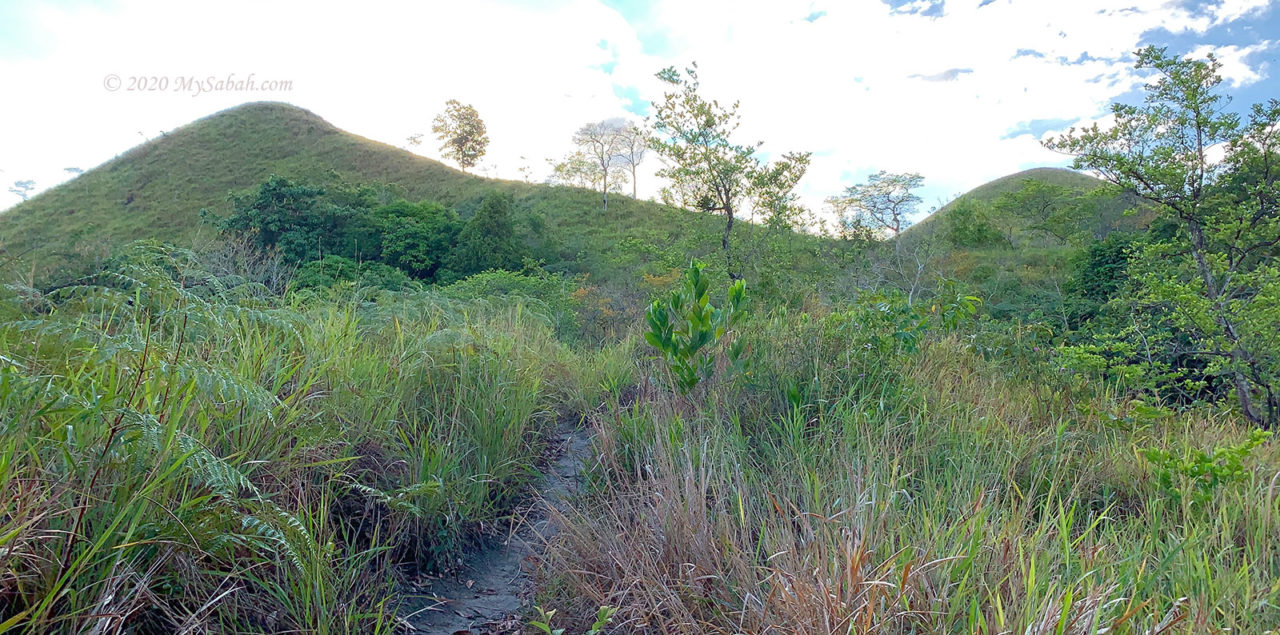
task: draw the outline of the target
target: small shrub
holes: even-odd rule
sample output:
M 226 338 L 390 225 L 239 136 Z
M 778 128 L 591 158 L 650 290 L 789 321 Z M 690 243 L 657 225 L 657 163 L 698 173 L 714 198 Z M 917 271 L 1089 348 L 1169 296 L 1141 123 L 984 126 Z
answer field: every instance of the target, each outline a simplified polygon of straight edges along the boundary
M 557 610 L 546 611 L 540 607 L 536 607 L 538 618 L 530 622 L 530 626 L 547 635 L 565 635 L 567 629 L 561 628 L 552 628 L 551 622 L 556 614 Z M 595 621 L 590 629 L 586 631 L 583 635 L 601 635 L 610 622 L 618 609 L 607 605 L 599 608 L 597 612 Z
M 726 307 L 720 309 L 711 304 L 709 295 L 710 279 L 702 273 L 706 264 L 693 260 L 686 272 L 681 289 L 673 292 L 666 301 L 654 301 L 645 315 L 649 329 L 644 335 L 645 340 L 660 352 L 671 372 L 676 388 L 685 395 L 701 382 L 710 379 L 714 373 L 717 357 L 717 346 L 730 332 L 744 314 L 745 282 L 739 279 L 729 286 Z M 741 370 L 743 347 L 739 340 L 731 344 L 723 350 L 731 369 Z
M 1247 439 L 1237 444 L 1217 448 L 1211 453 L 1198 449 L 1192 449 L 1179 456 L 1167 450 L 1149 448 L 1142 451 L 1143 457 L 1155 467 L 1161 491 L 1175 502 L 1186 501 L 1192 505 L 1203 506 L 1213 499 L 1219 489 L 1245 480 L 1248 476 L 1243 464 L 1256 448 L 1270 437 L 1272 433 L 1262 430 L 1253 430 Z
M 446 297 L 462 300 L 478 299 L 489 300 L 496 298 L 518 298 L 530 301 L 541 308 L 558 333 L 565 335 L 576 331 L 580 298 L 575 293 L 579 287 L 576 280 L 559 274 L 551 274 L 539 269 L 526 269 L 526 274 L 502 270 L 492 270 L 479 273 L 445 286 L 441 290 Z

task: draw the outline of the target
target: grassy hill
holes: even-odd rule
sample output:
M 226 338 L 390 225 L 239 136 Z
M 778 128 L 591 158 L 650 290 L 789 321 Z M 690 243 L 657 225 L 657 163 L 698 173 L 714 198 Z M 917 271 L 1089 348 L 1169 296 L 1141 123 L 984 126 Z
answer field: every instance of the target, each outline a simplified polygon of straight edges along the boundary
M 1084 173 L 1069 169 L 1047 167 L 1026 170 L 998 178 L 975 188 L 958 197 L 904 232 L 905 235 L 917 235 L 934 231 L 941 227 L 948 213 L 961 201 L 974 201 L 985 206 L 993 205 L 1003 194 L 1018 191 L 1028 179 L 1083 192 L 1107 185 L 1105 181 Z M 1124 210 L 1140 206 L 1140 201 L 1135 197 L 1126 193 L 1100 202 L 1097 216 L 1091 224 L 1092 234 L 1103 235 L 1117 229 L 1130 229 L 1144 226 L 1148 218 L 1142 214 L 1135 218 L 1124 218 Z M 999 219 L 1021 225 L 1022 221 L 1018 219 Z
M 392 184 L 395 192 L 410 200 L 432 200 L 455 207 L 465 218 L 488 190 L 501 190 L 513 196 L 518 220 L 544 237 L 538 255 L 552 268 L 572 272 L 590 272 L 595 280 L 638 279 L 642 273 L 659 273 L 687 261 L 689 254 L 713 254 L 717 247 L 720 218 L 614 195 L 607 213 L 601 211 L 598 194 L 588 190 L 477 177 L 409 152 L 338 129 L 310 111 L 285 103 L 249 103 L 208 116 L 136 147 L 69 182 L 45 192 L 0 215 L 0 245 L 12 269 L 44 279 L 72 272 L 118 245 L 141 238 L 155 238 L 183 246 L 216 236 L 214 228 L 200 220 L 202 208 L 223 216 L 233 209 L 227 195 L 250 190 L 273 174 L 322 185 L 335 182 Z M 799 247 L 816 245 L 816 237 L 795 236 L 788 239 L 800 270 L 813 271 L 824 266 L 823 258 L 807 256 Z M 760 230 L 740 222 L 740 235 Z
M 592 282 L 609 284 L 615 291 L 639 288 L 645 274 L 662 277 L 694 255 L 716 260 L 722 218 L 614 195 L 607 213 L 601 210 L 597 193 L 588 190 L 485 178 L 462 172 L 430 159 L 338 129 L 310 111 L 284 103 L 250 103 L 210 115 L 136 147 L 69 182 L 45 192 L 0 215 L 0 244 L 9 274 L 32 275 L 39 281 L 76 275 L 120 245 L 140 238 L 155 238 L 182 246 L 213 239 L 218 232 L 201 218 L 201 209 L 223 216 L 232 211 L 229 194 L 247 192 L 274 174 L 315 184 L 380 182 L 408 200 L 433 200 L 454 207 L 466 218 L 488 191 L 501 190 L 513 196 L 520 232 L 549 270 L 590 274 Z M 738 222 L 735 242 L 752 284 L 769 283 L 768 277 L 785 276 L 826 293 L 851 284 L 845 258 L 835 256 L 837 242 L 801 234 L 786 234 L 764 242 L 765 228 Z M 1066 250 L 1030 243 L 1013 248 L 949 249 L 941 259 L 943 274 L 972 282 L 998 303 L 1065 265 Z M 1069 169 L 1041 168 L 1004 177 L 979 187 L 961 197 L 988 203 L 1031 178 L 1079 189 L 1095 188 L 1101 181 Z M 909 239 L 930 235 L 949 211 L 948 205 L 903 235 Z M 1129 201 L 1119 198 L 1100 212 L 1099 227 L 1115 226 Z
M 1027 220 L 997 209 L 993 206 L 1002 195 L 1020 190 L 1029 179 L 1083 193 L 1105 186 L 1105 182 L 1087 174 L 1063 168 L 1035 168 L 996 179 L 961 195 L 903 233 L 902 239 L 906 244 L 920 246 L 931 254 L 941 276 L 961 282 L 984 299 L 988 311 L 997 318 L 1036 318 L 1059 322 L 1071 319 L 1064 312 L 1064 290 L 1068 288 L 1075 268 L 1073 260 L 1080 251 L 1079 244 L 1066 244 L 1027 228 Z M 1127 192 L 1097 199 L 1093 217 L 1085 218 L 1080 228 L 1086 238 L 1101 239 L 1117 231 L 1142 231 L 1153 217 L 1135 195 Z M 956 246 L 946 238 L 947 216 L 963 202 L 975 202 L 1005 237 L 993 243 L 976 246 Z

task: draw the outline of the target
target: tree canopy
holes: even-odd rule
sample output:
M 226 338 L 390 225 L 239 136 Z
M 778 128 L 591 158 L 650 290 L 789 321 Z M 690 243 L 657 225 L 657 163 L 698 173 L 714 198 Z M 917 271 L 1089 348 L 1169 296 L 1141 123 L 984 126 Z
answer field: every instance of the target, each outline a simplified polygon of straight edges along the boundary
M 1113 184 L 1134 192 L 1154 206 L 1171 231 L 1152 235 L 1135 250 L 1129 269 L 1136 282 L 1125 299 L 1137 333 L 1168 333 L 1159 341 L 1169 354 L 1140 366 L 1143 373 L 1172 373 L 1186 393 L 1197 394 L 1221 377 L 1231 389 L 1244 417 L 1255 424 L 1273 426 L 1280 420 L 1280 355 L 1275 340 L 1280 317 L 1280 269 L 1275 265 L 1276 247 L 1280 240 L 1280 187 L 1276 184 L 1280 162 L 1280 99 L 1253 105 L 1245 119 L 1231 111 L 1221 89 L 1220 61 L 1212 57 L 1201 60 L 1172 56 L 1163 48 L 1148 47 L 1138 52 L 1137 67 L 1152 75 L 1141 104 L 1113 104 L 1114 125 L 1104 128 L 1096 124 L 1052 140 L 1050 147 L 1075 155 L 1075 167 L 1095 171 Z M 1202 360 L 1205 369 L 1195 377 L 1177 371 L 1184 359 Z
M 656 75 L 668 88 L 661 101 L 653 103 L 651 148 L 665 161 L 657 175 L 672 181 L 665 198 L 676 198 L 700 211 L 724 214 L 726 219 L 721 244 L 730 276 L 735 278 L 741 275 L 733 262 L 731 240 L 734 223 L 738 215 L 754 202 L 764 207 L 795 204 L 790 194 L 808 166 L 809 153 L 788 154 L 783 160 L 787 166 L 773 171 L 755 154 L 762 143 L 746 144 L 737 142 L 734 136 L 741 122 L 737 101 L 727 106 L 701 95 L 697 66 L 695 62 L 682 73 L 670 66 Z
M 464 171 L 476 165 L 486 152 L 489 141 L 485 125 L 475 108 L 468 104 L 463 104 L 456 100 L 449 100 L 446 104 L 444 112 L 440 114 L 433 120 L 432 131 L 441 142 L 440 148 L 445 156 L 455 161 Z

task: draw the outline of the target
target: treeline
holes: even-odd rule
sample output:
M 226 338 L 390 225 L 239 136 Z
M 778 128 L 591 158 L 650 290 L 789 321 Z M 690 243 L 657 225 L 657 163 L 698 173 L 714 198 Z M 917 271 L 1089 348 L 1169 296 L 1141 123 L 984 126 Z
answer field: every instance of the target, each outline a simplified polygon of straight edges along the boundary
M 517 237 L 510 197 L 496 192 L 486 195 L 470 218 L 464 221 L 454 209 L 433 201 L 412 202 L 388 193 L 388 189 L 369 184 L 321 187 L 273 175 L 253 193 L 232 197 L 234 212 L 226 218 L 210 218 L 224 234 L 240 237 L 298 267 L 297 282 L 300 286 L 330 286 L 337 281 L 357 281 L 370 286 L 398 289 L 413 279 L 428 283 L 449 283 L 490 269 L 519 270 L 530 251 Z

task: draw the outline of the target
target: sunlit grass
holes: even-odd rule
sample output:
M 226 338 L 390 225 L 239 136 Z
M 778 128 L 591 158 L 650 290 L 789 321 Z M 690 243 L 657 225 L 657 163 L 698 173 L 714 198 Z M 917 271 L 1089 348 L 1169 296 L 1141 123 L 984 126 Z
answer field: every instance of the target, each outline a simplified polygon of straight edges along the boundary
M 392 628 L 394 576 L 406 567 L 443 568 L 490 523 L 508 514 L 534 477 L 555 394 L 567 394 L 564 354 L 546 322 L 514 300 L 500 305 L 444 299 L 428 294 L 377 297 L 352 291 L 344 298 L 282 301 L 258 288 L 206 275 L 188 253 L 139 245 L 118 274 L 103 275 L 47 296 L 13 287 L 4 303 L 10 319 L 0 328 L 0 475 L 4 476 L 0 530 L 0 625 L 32 631 L 132 630 L 164 633 L 186 628 L 241 631 L 373 632 Z
M 1206 506 L 1178 505 L 1163 492 L 1137 450 L 1149 447 L 1210 447 L 1239 440 L 1249 432 L 1228 415 L 1198 410 L 1150 422 L 1127 414 L 1126 397 L 1110 389 L 1011 360 L 985 361 L 961 337 L 933 337 L 917 352 L 871 352 L 864 346 L 875 334 L 832 329 L 833 320 L 789 318 L 756 321 L 747 326 L 761 372 L 743 386 L 721 386 L 707 407 L 691 412 L 660 385 L 650 384 L 640 404 L 607 407 L 595 418 L 602 461 L 596 494 L 563 519 L 568 527 L 543 560 L 545 606 L 574 607 L 585 625 L 595 605 L 619 606 L 615 624 L 659 632 L 778 633 L 953 632 L 1082 633 L 1115 632 L 1264 632 L 1280 625 L 1276 494 L 1280 458 L 1270 444 L 1254 452 L 1248 482 L 1220 488 Z M 806 387 L 799 402 L 786 385 Z

